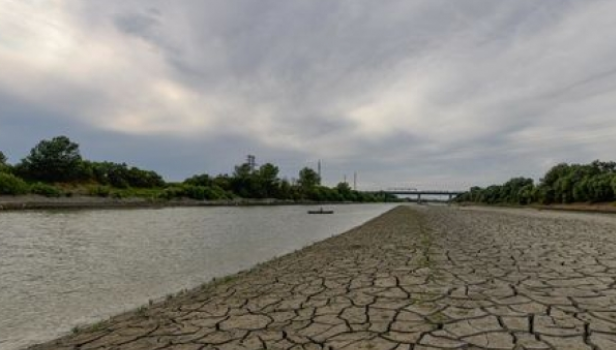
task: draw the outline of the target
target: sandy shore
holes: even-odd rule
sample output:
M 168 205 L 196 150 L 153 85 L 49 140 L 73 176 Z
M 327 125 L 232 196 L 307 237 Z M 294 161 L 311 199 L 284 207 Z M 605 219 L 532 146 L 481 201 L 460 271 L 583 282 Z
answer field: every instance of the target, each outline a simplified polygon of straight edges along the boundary
M 289 255 L 273 260 L 254 269 L 101 323 L 61 339 L 31 348 L 36 350 L 59 349 L 360 349 L 431 350 L 442 349 L 538 349 L 581 350 L 616 349 L 616 221 L 614 217 L 516 210 L 484 210 L 479 208 L 413 207 L 401 206 L 357 228 Z

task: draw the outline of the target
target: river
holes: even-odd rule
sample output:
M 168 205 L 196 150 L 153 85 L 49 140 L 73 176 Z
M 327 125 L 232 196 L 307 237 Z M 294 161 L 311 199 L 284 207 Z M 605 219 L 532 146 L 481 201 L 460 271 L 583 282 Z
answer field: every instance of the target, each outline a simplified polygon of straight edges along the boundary
M 0 350 L 13 350 L 57 337 L 70 331 L 73 327 L 88 324 L 145 304 L 151 299 L 157 300 L 186 288 L 191 288 L 217 277 L 237 272 L 352 228 L 390 209 L 392 204 L 326 206 L 336 211 L 335 215 L 307 215 L 308 206 L 180 208 L 112 210 L 36 211 L 0 213 Z

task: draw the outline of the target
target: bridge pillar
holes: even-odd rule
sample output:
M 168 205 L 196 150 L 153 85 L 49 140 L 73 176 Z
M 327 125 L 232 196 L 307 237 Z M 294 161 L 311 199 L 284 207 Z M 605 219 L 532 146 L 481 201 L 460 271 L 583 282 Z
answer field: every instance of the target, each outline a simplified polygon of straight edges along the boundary
M 417 203 L 421 203 L 421 194 L 420 193 L 418 194 Z
M 451 202 L 453 198 L 453 194 L 449 194 L 449 202 Z

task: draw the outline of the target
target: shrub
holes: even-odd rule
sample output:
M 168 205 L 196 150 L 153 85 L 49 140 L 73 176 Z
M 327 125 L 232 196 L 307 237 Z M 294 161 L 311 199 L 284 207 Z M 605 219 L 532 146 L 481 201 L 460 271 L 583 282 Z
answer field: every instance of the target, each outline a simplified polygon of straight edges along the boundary
M 191 199 L 199 200 L 203 200 L 208 198 L 208 188 L 201 186 L 184 185 L 183 187 L 185 196 Z
M 127 198 L 128 196 L 128 194 L 124 192 L 120 191 L 115 191 L 111 193 L 111 197 L 115 199 L 120 199 Z
M 39 182 L 34 184 L 30 186 L 30 192 L 33 194 L 41 195 L 47 197 L 59 197 L 63 195 L 63 191 L 55 186 L 42 183 Z
M 90 189 L 90 195 L 94 196 L 103 197 L 109 197 L 109 196 L 111 193 L 111 189 L 107 186 L 97 186 Z
M 14 175 L 7 173 L 0 173 L 0 195 L 17 195 L 26 194 L 28 191 L 28 186 L 24 180 Z
M 180 198 L 184 196 L 185 194 L 183 189 L 179 187 L 173 186 L 175 187 L 169 187 L 165 189 L 159 194 L 159 198 L 168 200 L 176 198 Z

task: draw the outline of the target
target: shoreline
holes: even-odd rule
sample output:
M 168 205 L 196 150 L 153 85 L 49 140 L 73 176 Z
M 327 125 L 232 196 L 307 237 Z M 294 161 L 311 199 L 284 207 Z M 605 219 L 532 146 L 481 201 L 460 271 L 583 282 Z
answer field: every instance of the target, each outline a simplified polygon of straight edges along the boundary
M 223 207 L 246 206 L 269 206 L 292 205 L 331 205 L 354 204 L 364 204 L 364 202 L 322 202 L 267 199 L 246 199 L 205 201 L 189 199 L 157 200 L 136 197 L 132 198 L 112 198 L 85 196 L 81 196 L 54 198 L 35 195 L 30 195 L 26 196 L 0 196 L 0 212 L 5 211 L 40 210 L 60 210 L 64 209 L 77 210 L 100 209 L 138 209 L 180 207 Z M 377 204 L 372 202 L 366 202 L 368 203 Z

